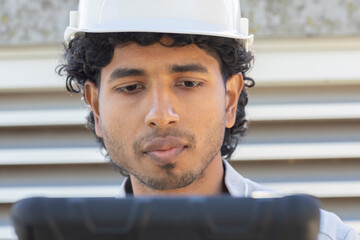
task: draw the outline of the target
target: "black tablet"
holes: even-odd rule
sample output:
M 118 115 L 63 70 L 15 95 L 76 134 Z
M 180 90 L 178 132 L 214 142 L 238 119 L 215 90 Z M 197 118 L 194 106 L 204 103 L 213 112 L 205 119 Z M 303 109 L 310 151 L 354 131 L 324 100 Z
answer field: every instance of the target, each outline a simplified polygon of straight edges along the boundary
M 319 229 L 319 209 L 317 201 L 311 197 L 304 195 L 295 195 L 278 198 L 268 198 L 260 199 L 225 197 L 214 197 L 130 198 L 121 199 L 111 198 L 30 198 L 22 200 L 15 204 L 12 209 L 12 218 L 15 230 L 20 240 L 137 240 L 159 240 L 163 239 L 170 240 L 198 240 L 202 239 L 221 240 L 290 240 L 316 240 Z

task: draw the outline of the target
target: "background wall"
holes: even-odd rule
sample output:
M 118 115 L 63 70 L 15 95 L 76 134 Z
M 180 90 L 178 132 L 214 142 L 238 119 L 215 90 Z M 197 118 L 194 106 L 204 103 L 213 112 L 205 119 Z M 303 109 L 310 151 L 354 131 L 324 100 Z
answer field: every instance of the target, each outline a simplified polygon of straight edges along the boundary
M 360 2 L 355 0 L 329 0 L 325 1 L 317 0 L 297 0 L 293 1 L 277 0 L 273 1 L 257 0 L 241 0 L 243 16 L 249 18 L 251 25 L 250 31 L 259 38 L 282 38 L 312 36 L 326 36 L 330 37 L 341 36 L 354 36 L 359 35 L 360 23 Z M 0 44 L 5 46 L 14 45 L 45 44 L 50 44 L 59 43 L 62 38 L 64 30 L 68 23 L 68 14 L 69 10 L 77 10 L 78 0 L 65 0 L 61 1 L 47 0 L 37 0 L 30 2 L 26 0 L 19 0 L 15 1 L 7 0 L 0 0 L 0 14 L 1 20 L 0 31 L 1 33 Z
M 269 187 L 287 192 L 303 192 L 318 196 L 324 209 L 336 212 L 344 221 L 353 226 L 360 232 L 360 138 L 360 2 L 348 0 L 314 0 L 290 1 L 242 0 L 243 16 L 250 18 L 251 32 L 256 34 L 254 50 L 256 54 L 255 65 L 250 75 L 256 79 L 256 87 L 249 90 L 250 98 L 248 113 L 251 125 L 248 135 L 239 146 L 233 158 L 232 164 L 242 174 Z M 99 152 L 92 135 L 83 127 L 88 109 L 82 102 L 79 95 L 72 96 L 66 93 L 63 78 L 57 77 L 54 70 L 61 60 L 63 32 L 68 22 L 68 10 L 77 8 L 77 0 L 56 0 L 0 0 L 0 104 L 0 239 L 17 239 L 10 225 L 9 214 L 11 205 L 19 199 L 30 196 L 113 196 L 117 194 L 122 177 L 109 166 Z

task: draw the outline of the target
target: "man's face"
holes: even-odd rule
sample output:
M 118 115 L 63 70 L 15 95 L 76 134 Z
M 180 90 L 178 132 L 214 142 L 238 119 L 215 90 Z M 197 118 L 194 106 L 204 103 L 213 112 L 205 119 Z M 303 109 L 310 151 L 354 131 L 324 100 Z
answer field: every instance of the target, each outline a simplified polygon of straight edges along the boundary
M 108 152 L 115 164 L 125 169 L 140 182 L 146 186 L 158 190 L 165 190 L 181 188 L 190 184 L 202 176 L 211 162 L 216 158 L 220 159 L 220 149 L 223 139 L 225 127 L 231 121 L 226 113 L 226 105 L 228 101 L 218 61 L 206 52 L 194 45 L 182 47 L 165 47 L 157 43 L 149 46 L 140 46 L 135 43 L 121 47 L 115 47 L 113 58 L 109 64 L 102 69 L 100 87 L 99 91 L 94 85 L 87 85 L 86 95 L 91 94 L 90 103 L 95 115 L 95 129 L 98 136 L 103 138 Z

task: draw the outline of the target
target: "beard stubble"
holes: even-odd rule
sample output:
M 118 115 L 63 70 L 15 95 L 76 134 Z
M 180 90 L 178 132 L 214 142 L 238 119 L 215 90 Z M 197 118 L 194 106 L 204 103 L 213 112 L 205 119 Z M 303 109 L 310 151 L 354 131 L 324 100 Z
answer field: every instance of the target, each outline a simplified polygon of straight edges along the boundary
M 143 154 L 141 150 L 145 143 L 146 143 L 157 137 L 164 137 L 171 136 L 183 139 L 189 144 L 188 150 L 197 148 L 198 144 L 195 135 L 187 131 L 181 131 L 175 128 L 170 128 L 163 130 L 155 130 L 152 132 L 135 140 L 132 145 L 132 150 L 125 149 L 126 144 L 122 143 L 116 136 L 119 135 L 109 131 L 101 124 L 101 129 L 104 137 L 104 141 L 110 160 L 117 169 L 124 170 L 134 177 L 145 186 L 154 190 L 167 190 L 183 188 L 191 184 L 197 179 L 201 179 L 206 169 L 215 158 L 215 157 L 220 151 L 224 136 L 225 128 L 225 115 L 224 118 L 214 122 L 213 126 L 209 126 L 209 130 L 206 135 L 203 145 L 204 146 L 200 159 L 195 159 L 190 156 L 188 157 L 188 161 L 199 161 L 202 163 L 195 169 L 189 169 L 179 175 L 174 173 L 174 169 L 176 169 L 176 163 L 159 166 L 163 172 L 163 176 L 157 176 L 144 170 L 137 169 L 131 166 L 131 159 L 126 152 L 131 152 L 135 153 L 134 156 L 142 157 L 141 155 Z

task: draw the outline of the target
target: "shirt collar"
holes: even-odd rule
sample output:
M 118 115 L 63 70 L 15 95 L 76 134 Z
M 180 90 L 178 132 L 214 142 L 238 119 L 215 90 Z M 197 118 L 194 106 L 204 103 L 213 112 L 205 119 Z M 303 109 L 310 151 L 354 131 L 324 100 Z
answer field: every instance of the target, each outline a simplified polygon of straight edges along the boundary
M 246 182 L 244 178 L 232 167 L 228 161 L 224 160 L 223 161 L 224 169 L 225 175 L 224 173 L 224 178 L 225 186 L 226 186 L 228 190 L 230 195 L 234 197 L 244 197 L 248 196 L 248 191 Z

